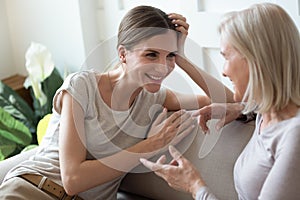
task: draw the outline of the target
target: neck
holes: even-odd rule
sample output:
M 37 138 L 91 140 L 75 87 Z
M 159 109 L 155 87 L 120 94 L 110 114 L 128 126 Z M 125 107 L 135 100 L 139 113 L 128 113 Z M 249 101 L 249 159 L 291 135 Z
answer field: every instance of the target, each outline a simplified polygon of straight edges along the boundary
M 287 105 L 287 106 L 280 110 L 271 109 L 270 111 L 263 113 L 262 114 L 263 121 L 262 128 L 274 124 L 278 123 L 278 122 L 286 120 L 296 116 L 297 113 L 299 109 L 299 106 L 298 106 L 293 103 L 291 103 Z
M 108 72 L 109 77 L 111 86 L 111 92 L 112 90 L 111 97 L 111 108 L 115 110 L 127 110 L 133 103 L 137 96 L 141 91 L 143 87 L 139 87 L 136 80 L 132 80 L 132 78 L 128 77 L 124 71 L 118 68 L 118 69 Z

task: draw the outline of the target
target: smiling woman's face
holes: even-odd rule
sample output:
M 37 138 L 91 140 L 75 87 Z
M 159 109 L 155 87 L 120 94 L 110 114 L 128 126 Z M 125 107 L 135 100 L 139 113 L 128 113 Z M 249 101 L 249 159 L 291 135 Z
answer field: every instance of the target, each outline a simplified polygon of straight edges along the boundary
M 242 100 L 248 85 L 249 77 L 249 68 L 246 59 L 226 41 L 227 40 L 221 37 L 221 53 L 222 55 L 225 59 L 225 61 L 223 69 L 223 76 L 227 77 L 231 80 L 234 87 L 234 100 L 237 102 L 243 101 Z
M 127 71 L 129 75 L 133 77 L 138 82 L 140 86 L 144 88 L 150 92 L 157 92 L 160 88 L 162 82 L 171 72 L 175 66 L 175 54 L 177 51 L 177 36 L 175 31 L 169 31 L 163 34 L 157 35 L 146 40 L 141 42 L 130 50 L 126 50 L 125 56 L 126 60 Z

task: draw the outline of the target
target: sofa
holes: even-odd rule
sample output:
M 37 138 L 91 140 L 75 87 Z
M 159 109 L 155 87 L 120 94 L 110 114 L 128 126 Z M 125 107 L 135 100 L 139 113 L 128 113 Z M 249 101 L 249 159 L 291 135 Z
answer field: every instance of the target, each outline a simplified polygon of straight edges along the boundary
M 199 169 L 204 180 L 213 193 L 221 200 L 231 200 L 238 199 L 234 188 L 233 177 L 233 169 L 235 161 L 252 135 L 255 125 L 254 121 L 246 123 L 239 121 L 233 121 L 218 131 L 214 130 L 215 125 L 215 121 L 211 120 L 209 125 L 211 132 L 205 135 L 198 126 L 193 132 L 176 146 L 177 149 Z M 118 200 L 147 200 L 151 199 L 164 200 L 187 200 L 192 199 L 191 195 L 183 192 L 177 191 L 169 187 L 167 183 L 152 172 L 146 172 L 146 168 L 139 164 L 133 171 L 145 171 L 142 173 L 128 173 L 123 180 L 120 186 L 118 194 Z M 30 156 L 36 151 L 33 149 L 15 156 L 0 162 L 0 183 L 9 169 Z M 165 153 L 170 160 L 170 155 L 166 152 Z M 158 155 L 152 159 L 157 159 Z

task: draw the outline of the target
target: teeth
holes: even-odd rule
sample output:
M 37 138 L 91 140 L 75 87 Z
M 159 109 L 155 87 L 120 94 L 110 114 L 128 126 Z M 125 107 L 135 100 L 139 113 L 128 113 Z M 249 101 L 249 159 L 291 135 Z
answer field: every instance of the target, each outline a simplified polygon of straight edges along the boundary
M 157 76 L 149 75 L 150 78 L 154 80 L 158 80 L 156 81 L 162 80 L 163 77 Z

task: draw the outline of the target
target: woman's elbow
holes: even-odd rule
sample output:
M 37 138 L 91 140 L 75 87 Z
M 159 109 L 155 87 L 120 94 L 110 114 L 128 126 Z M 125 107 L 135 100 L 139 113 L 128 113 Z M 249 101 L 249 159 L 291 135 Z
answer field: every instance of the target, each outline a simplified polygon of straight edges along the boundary
M 203 107 L 211 104 L 211 99 L 207 96 L 199 96 L 198 99 L 199 104 L 199 108 L 202 108 Z
M 73 175 L 66 175 L 62 176 L 62 183 L 66 193 L 71 196 L 78 194 L 78 193 L 82 191 L 80 189 L 80 185 L 79 182 L 80 184 L 79 176 Z

